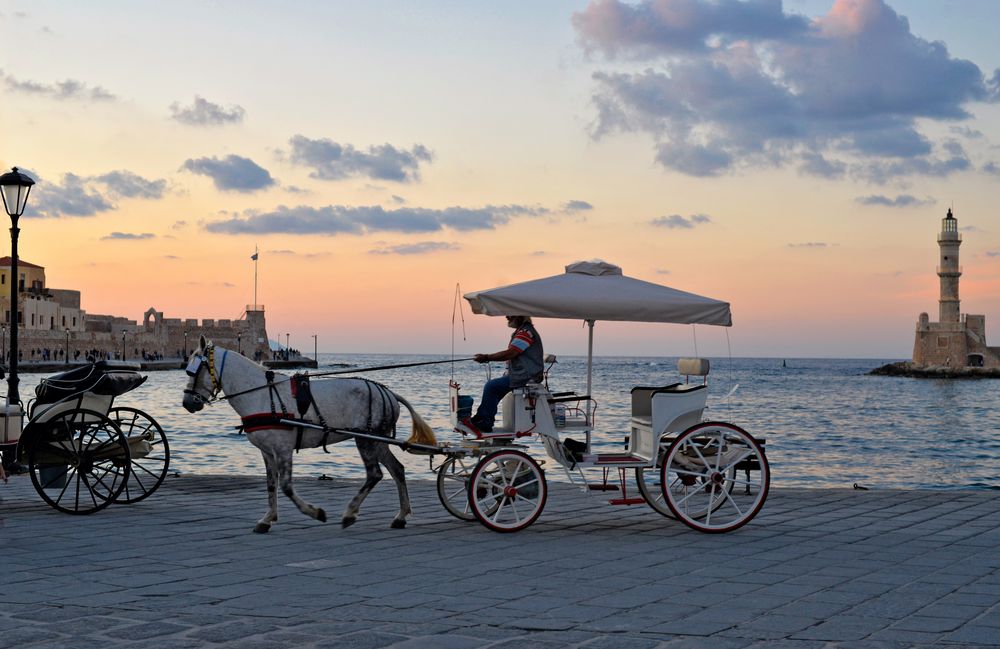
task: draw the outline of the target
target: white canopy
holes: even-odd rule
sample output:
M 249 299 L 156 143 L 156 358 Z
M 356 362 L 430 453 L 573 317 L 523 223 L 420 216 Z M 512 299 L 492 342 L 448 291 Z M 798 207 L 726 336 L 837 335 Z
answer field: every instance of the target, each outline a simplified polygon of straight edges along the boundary
M 474 313 L 488 315 L 519 315 L 566 319 L 703 324 L 731 326 L 732 322 L 729 303 L 624 276 L 620 267 L 600 260 L 577 262 L 566 266 L 563 274 L 482 291 L 464 294 Z

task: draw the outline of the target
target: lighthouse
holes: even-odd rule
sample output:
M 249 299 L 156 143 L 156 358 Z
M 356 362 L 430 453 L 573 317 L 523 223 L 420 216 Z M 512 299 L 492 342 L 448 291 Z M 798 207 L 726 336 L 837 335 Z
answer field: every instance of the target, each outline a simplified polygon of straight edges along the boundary
M 940 250 L 940 261 L 937 271 L 940 280 L 939 323 L 960 323 L 960 312 L 959 281 L 962 271 L 959 261 L 959 249 L 962 242 L 961 235 L 958 231 L 957 221 L 950 208 L 942 222 L 941 230 L 937 237 Z
M 941 222 L 941 229 L 937 236 L 940 254 L 937 270 L 940 285 L 939 308 L 939 321 L 931 322 L 927 313 L 921 313 L 917 322 L 912 364 L 915 368 L 944 368 L 954 372 L 969 371 L 969 368 L 1000 368 L 1000 347 L 989 347 L 986 342 L 985 315 L 962 314 L 960 310 L 959 283 L 963 268 L 959 265 L 959 251 L 962 239 L 958 229 L 958 222 L 950 208 Z

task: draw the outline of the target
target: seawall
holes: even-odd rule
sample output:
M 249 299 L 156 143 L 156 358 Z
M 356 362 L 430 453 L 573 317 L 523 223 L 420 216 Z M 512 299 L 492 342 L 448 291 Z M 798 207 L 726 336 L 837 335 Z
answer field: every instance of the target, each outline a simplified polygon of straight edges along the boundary
M 879 376 L 894 376 L 914 378 L 953 379 L 995 379 L 1000 378 L 1000 368 L 988 368 L 966 367 L 962 368 L 939 366 L 919 366 L 907 361 L 888 364 L 871 370 L 868 374 Z

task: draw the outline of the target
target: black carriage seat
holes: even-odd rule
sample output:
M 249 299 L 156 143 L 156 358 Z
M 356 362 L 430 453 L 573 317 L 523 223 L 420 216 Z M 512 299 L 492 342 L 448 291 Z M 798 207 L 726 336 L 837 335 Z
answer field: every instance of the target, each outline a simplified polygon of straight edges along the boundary
M 88 392 L 100 395 L 117 397 L 138 387 L 148 379 L 135 370 L 112 366 L 103 360 L 57 374 L 42 380 L 35 389 L 37 405 L 53 404 L 73 396 Z

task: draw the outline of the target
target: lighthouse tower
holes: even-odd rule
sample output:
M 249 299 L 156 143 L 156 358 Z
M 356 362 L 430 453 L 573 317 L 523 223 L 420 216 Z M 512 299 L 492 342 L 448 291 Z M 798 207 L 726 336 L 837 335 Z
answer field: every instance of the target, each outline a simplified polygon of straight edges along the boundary
M 957 221 L 950 208 L 942 222 L 942 227 L 938 237 L 938 242 L 940 249 L 940 262 L 937 271 L 940 280 L 939 323 L 959 323 L 960 319 L 959 280 L 962 273 L 959 264 L 959 250 L 962 240 L 957 225 Z

